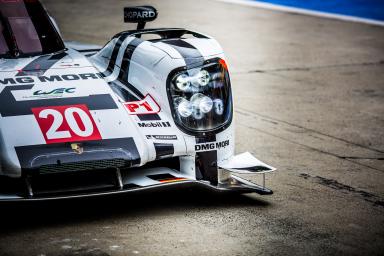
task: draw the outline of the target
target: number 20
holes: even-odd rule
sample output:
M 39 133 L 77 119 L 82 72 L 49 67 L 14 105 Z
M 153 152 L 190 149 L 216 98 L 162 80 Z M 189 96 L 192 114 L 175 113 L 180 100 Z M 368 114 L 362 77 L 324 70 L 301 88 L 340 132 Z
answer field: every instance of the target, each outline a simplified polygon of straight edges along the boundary
M 59 143 L 77 141 L 100 140 L 102 139 L 99 131 L 86 105 L 68 105 L 66 106 L 57 106 L 34 108 L 32 110 L 47 143 Z
M 56 110 L 52 109 L 45 109 L 39 113 L 39 118 L 45 119 L 52 115 L 54 121 L 49 129 L 46 133 L 47 139 L 57 139 L 70 138 L 71 136 L 70 131 L 57 131 L 63 123 L 65 117 L 70 129 L 77 135 L 81 137 L 87 137 L 92 135 L 94 130 L 92 121 L 85 111 L 79 108 L 70 107 L 64 111 L 64 118 L 62 113 Z M 74 116 L 74 113 L 77 113 L 82 121 L 84 126 L 84 130 L 81 130 Z

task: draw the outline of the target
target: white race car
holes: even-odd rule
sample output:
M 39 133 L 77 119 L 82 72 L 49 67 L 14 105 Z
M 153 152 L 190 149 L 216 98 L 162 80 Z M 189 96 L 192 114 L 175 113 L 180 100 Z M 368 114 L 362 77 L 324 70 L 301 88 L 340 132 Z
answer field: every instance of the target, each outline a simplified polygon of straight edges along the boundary
M 228 67 L 221 47 L 214 39 L 206 35 L 180 28 L 160 29 L 144 29 L 145 22 L 154 20 L 157 16 L 157 10 L 149 6 L 131 7 L 123 9 L 125 21 L 138 23 L 137 30 L 124 31 L 116 35 L 102 48 L 78 43 L 64 43 L 55 22 L 38 0 L 24 0 L 10 1 L 0 0 L 0 201 L 40 200 L 113 194 L 172 186 L 200 185 L 219 191 L 255 192 L 261 194 L 272 194 L 271 190 L 265 187 L 265 173 L 276 170 L 253 157 L 249 152 L 234 156 L 234 144 L 233 105 Z M 262 184 L 258 185 L 238 177 L 238 173 L 260 174 Z

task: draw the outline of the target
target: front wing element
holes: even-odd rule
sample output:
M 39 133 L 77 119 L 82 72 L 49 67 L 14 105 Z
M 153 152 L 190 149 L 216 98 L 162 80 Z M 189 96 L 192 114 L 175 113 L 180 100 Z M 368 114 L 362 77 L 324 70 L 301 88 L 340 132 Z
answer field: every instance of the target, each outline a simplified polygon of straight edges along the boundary
M 216 185 L 212 185 L 209 181 L 197 180 L 182 174 L 178 171 L 166 167 L 148 168 L 147 169 L 137 168 L 109 170 L 93 172 L 87 174 L 83 172 L 69 174 L 69 177 L 62 174 L 41 175 L 36 177 L 29 177 L 20 182 L 18 191 L 0 191 L 0 201 L 34 201 L 58 199 L 88 197 L 112 194 L 116 194 L 147 190 L 153 190 L 165 188 L 172 186 L 179 187 L 185 187 L 202 186 L 217 191 L 235 191 L 245 193 L 255 192 L 264 195 L 273 193 L 263 185 L 257 185 L 239 177 L 228 171 L 223 169 L 219 169 L 219 174 L 220 182 Z M 0 187 L 4 188 L 3 184 L 0 183 Z M 65 182 L 66 178 L 69 182 Z

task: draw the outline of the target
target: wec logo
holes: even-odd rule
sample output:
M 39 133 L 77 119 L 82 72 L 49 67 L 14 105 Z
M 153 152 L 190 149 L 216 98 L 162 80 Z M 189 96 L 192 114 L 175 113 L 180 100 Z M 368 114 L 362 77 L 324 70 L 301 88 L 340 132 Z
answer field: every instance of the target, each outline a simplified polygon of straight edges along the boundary
M 53 96 L 61 95 L 65 93 L 69 93 L 70 94 L 75 93 L 76 88 L 59 88 L 51 91 L 46 92 L 39 90 L 34 92 L 33 95 L 36 96 L 44 96 L 55 95 Z

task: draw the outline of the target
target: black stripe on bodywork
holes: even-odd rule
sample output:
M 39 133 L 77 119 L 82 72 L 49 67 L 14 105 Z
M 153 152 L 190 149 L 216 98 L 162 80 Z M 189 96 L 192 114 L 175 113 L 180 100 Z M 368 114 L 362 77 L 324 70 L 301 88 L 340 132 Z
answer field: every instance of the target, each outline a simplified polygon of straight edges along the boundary
M 141 99 L 145 97 L 141 92 L 140 90 L 139 90 L 128 81 L 128 77 L 130 66 L 131 61 L 133 53 L 138 46 L 144 41 L 140 39 L 136 38 L 130 42 L 125 50 L 120 68 L 120 71 L 118 76 L 118 80 L 122 83 L 131 91 L 135 94 Z
M 32 76 L 30 75 L 36 76 L 40 76 L 42 75 L 55 64 L 60 60 L 68 55 L 65 51 L 61 53 L 53 55 L 41 56 L 37 58 L 31 62 L 16 74 L 16 76 Z
M 114 92 L 116 94 L 122 98 L 125 102 L 129 102 L 138 101 L 142 99 L 138 97 L 125 88 L 121 88 L 126 86 L 126 84 L 124 84 L 120 81 L 116 80 L 108 83 Z M 146 115 L 137 115 L 137 116 L 140 120 L 141 121 L 157 121 L 161 120 L 160 116 L 157 114 L 148 114 Z
M 192 45 L 185 41 L 181 39 L 174 39 L 170 40 L 165 40 L 160 42 L 162 42 L 172 46 L 175 50 L 179 52 L 182 57 L 184 58 L 187 68 L 190 67 L 200 66 L 204 64 L 204 58 L 198 49 Z
M 114 92 L 116 94 L 119 96 L 126 102 L 138 101 L 142 99 L 143 98 L 139 98 L 130 91 L 125 88 L 121 88 L 126 86 L 126 84 L 124 84 L 120 81 L 116 80 L 108 83 Z M 137 116 L 140 120 L 141 121 L 157 121 L 161 120 L 160 116 L 157 114 L 148 114 L 146 115 L 137 115 Z
M 128 45 L 126 49 L 125 50 L 120 68 L 120 71 L 117 80 L 122 84 L 127 87 L 127 88 L 131 93 L 132 98 L 134 97 L 133 93 L 134 94 L 139 98 L 138 100 L 144 99 L 144 94 L 138 89 L 128 81 L 128 76 L 130 68 L 130 64 L 132 59 L 132 56 L 135 50 L 140 44 L 144 42 L 145 41 L 138 38 L 134 38 Z M 158 114 L 150 114 L 146 115 L 137 115 L 140 120 L 143 121 L 154 121 L 161 120 L 161 119 Z
M 161 119 L 159 115 L 157 114 L 148 114 L 144 115 L 137 115 L 141 122 L 142 121 L 160 121 Z
M 0 113 L 3 117 L 8 116 L 13 116 L 28 115 L 32 114 L 32 108 L 40 107 L 69 105 L 86 104 L 90 110 L 113 109 L 117 109 L 118 107 L 110 94 L 106 94 L 92 95 L 83 97 L 61 98 L 47 99 L 16 101 L 15 97 L 13 96 L 12 91 L 19 90 L 30 90 L 34 85 L 24 85 L 15 87 L 13 86 L 4 88 L 0 95 Z
M 119 80 L 128 81 L 128 78 L 129 68 L 133 53 L 138 46 L 142 43 L 144 42 L 144 41 L 138 38 L 134 38 L 128 45 L 126 49 L 125 50 L 122 61 L 120 71 L 118 76 Z
M 218 184 L 218 179 L 217 154 L 217 150 L 211 150 L 213 151 L 198 152 L 196 153 L 195 166 L 196 174 L 196 178 L 202 180 L 207 180 L 211 182 L 211 184 L 216 185 Z M 216 141 L 216 135 L 209 135 L 211 136 L 200 137 L 196 137 L 196 144 L 214 142 Z
M 154 143 L 154 145 L 156 153 L 156 159 L 160 159 L 164 157 L 169 157 L 173 156 L 174 152 L 174 146 L 173 144 L 159 143 Z
M 127 87 L 119 81 L 116 80 L 108 83 L 114 92 L 116 94 L 124 100 L 124 102 L 139 101 L 140 99 L 135 95 L 125 88 L 122 87 Z
M 128 34 L 124 34 L 118 38 L 115 45 L 111 55 L 109 63 L 107 69 L 102 74 L 105 76 L 107 76 L 114 72 L 113 71 L 115 67 L 118 54 L 122 44 L 128 36 Z
M 43 166 L 47 165 L 60 167 L 60 165 L 69 163 L 98 161 L 103 160 L 112 161 L 115 159 L 123 159 L 129 162 L 130 167 L 131 166 L 140 164 L 141 158 L 133 138 L 119 138 L 117 139 L 108 139 L 97 141 L 91 141 L 81 142 L 81 146 L 85 151 L 81 154 L 75 153 L 71 148 L 70 143 L 64 143 L 41 145 L 15 147 L 15 148 L 21 167 L 24 171 L 35 170 Z
M 196 142 L 197 144 L 204 143 L 215 142 L 216 140 L 216 135 L 214 134 L 209 134 L 203 137 L 196 137 Z
M 122 86 L 126 87 L 126 82 L 124 83 L 116 80 L 108 83 L 112 90 L 126 102 L 134 101 L 138 101 L 144 98 L 145 97 L 141 98 L 138 97 L 129 90 L 120 87 L 122 87 Z M 147 115 L 137 115 L 137 116 L 140 120 L 141 121 L 157 121 L 161 120 L 160 116 L 157 114 L 149 114 Z

